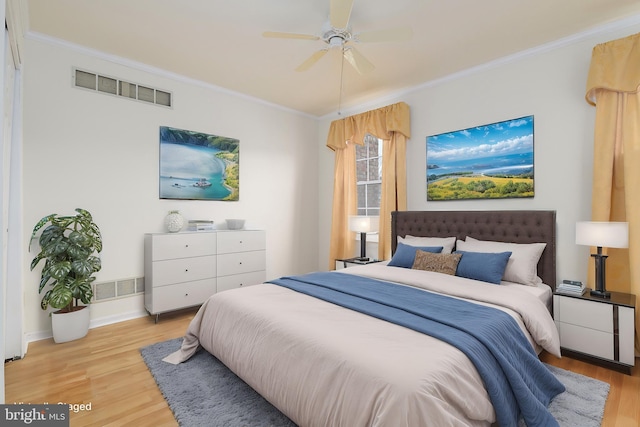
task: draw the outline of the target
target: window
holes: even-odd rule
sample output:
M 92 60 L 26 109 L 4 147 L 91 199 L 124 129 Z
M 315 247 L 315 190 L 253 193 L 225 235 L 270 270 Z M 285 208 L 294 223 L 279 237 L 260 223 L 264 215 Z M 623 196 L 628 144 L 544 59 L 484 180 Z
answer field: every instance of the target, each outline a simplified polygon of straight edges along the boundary
M 357 190 L 357 215 L 379 216 L 381 199 L 382 161 L 382 140 L 372 135 L 368 135 L 364 138 L 364 146 L 356 145 L 356 168 Z

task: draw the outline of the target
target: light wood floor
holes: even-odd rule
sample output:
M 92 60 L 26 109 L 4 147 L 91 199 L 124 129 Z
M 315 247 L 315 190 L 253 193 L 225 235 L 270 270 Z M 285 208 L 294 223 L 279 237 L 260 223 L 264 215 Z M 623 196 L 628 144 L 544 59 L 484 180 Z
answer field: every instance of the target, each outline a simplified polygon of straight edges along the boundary
M 182 336 L 195 312 L 191 310 L 186 312 L 164 315 L 156 325 L 150 316 L 90 330 L 85 339 L 61 344 L 54 344 L 52 339 L 30 343 L 27 356 L 23 359 L 5 364 L 5 393 L 6 403 L 22 402 L 26 403 L 61 402 L 72 404 L 91 404 L 91 410 L 71 412 L 71 426 L 177 426 L 176 422 L 139 353 L 139 348 L 154 343 Z M 637 427 L 640 423 L 640 368 L 635 366 L 632 377 L 565 357 L 560 360 L 544 353 L 541 358 L 547 363 L 604 381 L 612 385 L 605 409 L 603 427 Z

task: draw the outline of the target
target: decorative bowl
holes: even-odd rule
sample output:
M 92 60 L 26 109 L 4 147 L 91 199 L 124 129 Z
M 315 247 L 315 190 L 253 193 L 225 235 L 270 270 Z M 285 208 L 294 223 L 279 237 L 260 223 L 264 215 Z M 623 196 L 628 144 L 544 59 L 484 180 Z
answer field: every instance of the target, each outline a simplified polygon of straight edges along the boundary
M 241 229 L 244 227 L 245 221 L 244 219 L 226 219 L 226 224 L 228 229 L 235 230 Z

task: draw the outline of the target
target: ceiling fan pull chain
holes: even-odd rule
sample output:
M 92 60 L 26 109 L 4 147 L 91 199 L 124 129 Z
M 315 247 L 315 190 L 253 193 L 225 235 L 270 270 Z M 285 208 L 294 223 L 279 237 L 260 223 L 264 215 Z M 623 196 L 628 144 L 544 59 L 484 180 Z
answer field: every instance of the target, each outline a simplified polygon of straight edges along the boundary
M 341 106 L 343 91 L 343 82 L 344 60 L 345 60 L 344 53 L 345 49 L 343 44 L 342 48 L 341 57 L 340 83 L 339 94 L 338 113 L 339 117 L 341 114 Z

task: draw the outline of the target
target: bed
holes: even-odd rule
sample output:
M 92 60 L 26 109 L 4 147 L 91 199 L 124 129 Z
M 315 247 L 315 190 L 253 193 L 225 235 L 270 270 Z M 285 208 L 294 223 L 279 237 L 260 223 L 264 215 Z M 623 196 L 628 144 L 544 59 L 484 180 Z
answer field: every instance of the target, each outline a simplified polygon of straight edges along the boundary
M 330 272 L 316 272 L 215 294 L 204 303 L 189 326 L 181 349 L 164 359 L 173 364 L 188 360 L 200 346 L 215 356 L 299 426 L 466 426 L 515 425 L 522 415 L 529 425 L 547 426 L 556 424 L 546 408 L 550 400 L 565 389 L 536 357 L 542 349 L 560 357 L 558 334 L 550 313 L 551 292 L 555 283 L 555 211 L 409 211 L 392 213 L 392 238 L 394 253 L 392 260 Z M 458 259 L 456 269 L 468 271 L 470 276 L 485 274 L 484 265 L 505 264 L 496 283 L 441 272 L 439 265 Z M 414 260 L 439 261 L 422 269 L 396 264 L 406 262 L 406 252 L 414 251 Z M 538 252 L 532 273 L 522 267 L 533 249 Z M 451 253 L 448 244 L 453 240 L 463 253 Z M 526 275 L 527 284 L 502 279 L 523 280 Z M 492 281 L 497 272 L 489 271 Z

